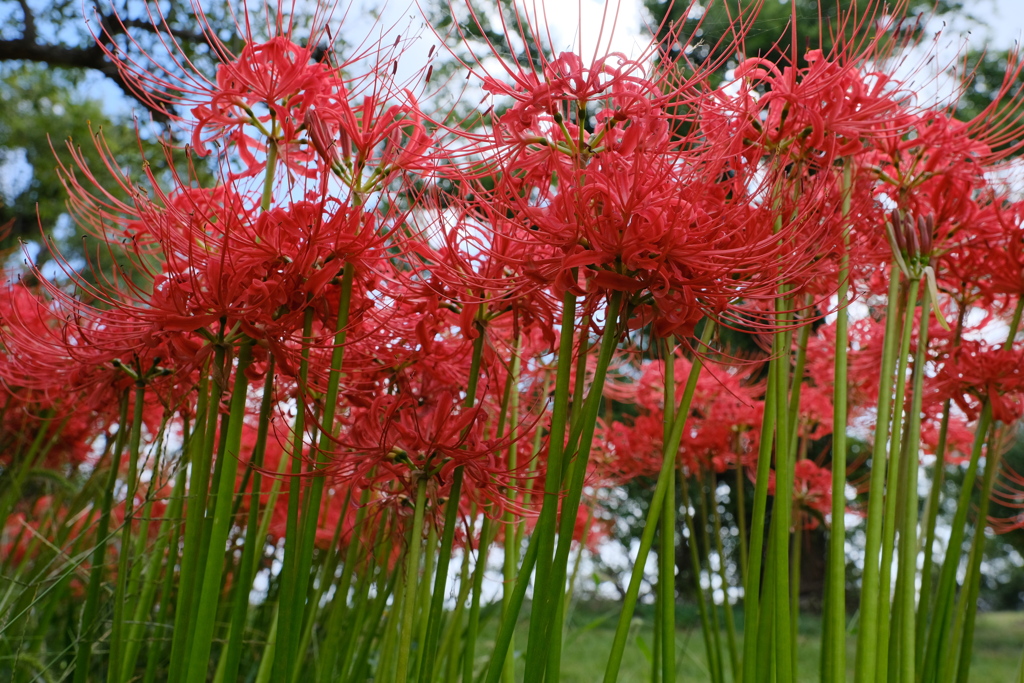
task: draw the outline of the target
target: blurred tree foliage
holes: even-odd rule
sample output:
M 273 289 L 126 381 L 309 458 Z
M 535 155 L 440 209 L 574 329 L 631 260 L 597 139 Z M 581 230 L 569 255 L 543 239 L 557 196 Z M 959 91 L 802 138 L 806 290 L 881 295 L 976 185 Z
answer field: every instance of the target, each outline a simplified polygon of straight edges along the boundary
M 90 248 L 65 210 L 65 192 L 56 168 L 71 161 L 68 144 L 74 145 L 99 183 L 123 199 L 128 198 L 102 164 L 95 137 L 102 135 L 104 147 L 125 174 L 140 181 L 143 159 L 159 180 L 171 170 L 163 142 L 175 143 L 175 132 L 166 113 L 138 101 L 130 85 L 97 42 L 97 38 L 109 49 L 116 49 L 141 65 L 155 67 L 167 53 L 152 25 L 153 17 L 162 15 L 167 30 L 196 65 L 213 69 L 209 44 L 195 21 L 189 0 L 152 3 L 118 0 L 88 9 L 82 18 L 83 4 L 77 0 L 0 0 L 0 225 L 9 228 L 0 237 L 0 253 L 6 254 L 6 266 L 18 266 L 28 257 L 41 265 L 50 258 L 44 234 L 68 260 L 70 265 L 90 277 L 90 263 L 102 269 L 112 266 L 110 252 L 96 243 Z M 220 39 L 233 46 L 239 42 L 228 2 L 211 3 L 206 15 Z M 186 160 L 178 153 L 174 162 L 184 173 Z

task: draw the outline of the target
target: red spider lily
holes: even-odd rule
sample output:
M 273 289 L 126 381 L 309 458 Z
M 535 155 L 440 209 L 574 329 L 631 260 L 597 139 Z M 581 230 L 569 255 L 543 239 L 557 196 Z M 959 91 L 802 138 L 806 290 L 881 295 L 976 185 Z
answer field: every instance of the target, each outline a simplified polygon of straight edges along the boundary
M 264 151 L 265 147 L 247 134 L 245 129 L 254 127 L 279 146 L 285 165 L 294 170 L 305 170 L 309 152 L 295 146 L 310 103 L 327 96 L 341 83 L 327 64 L 312 62 L 315 44 L 300 47 L 284 36 L 275 36 L 264 42 L 247 44 L 235 60 L 218 65 L 215 87 L 211 87 L 209 100 L 191 108 L 197 124 L 193 127 L 192 144 L 200 155 L 208 155 L 210 143 L 225 137 L 231 140 L 250 171 L 255 172 L 262 167 L 257 163 L 252 151 Z
M 1021 489 L 1024 485 L 1024 478 L 1004 461 L 1000 461 L 998 475 L 993 486 L 991 496 L 993 502 L 1005 508 L 1012 510 L 1024 510 L 1024 494 Z M 1024 514 L 1019 512 L 1005 518 L 989 517 L 986 521 L 996 534 L 1004 534 L 1024 527 Z M 996 447 L 1006 448 L 1007 444 L 1005 442 Z
M 834 160 L 859 154 L 877 138 L 889 136 L 899 116 L 899 107 L 909 95 L 900 92 L 900 84 L 881 72 L 861 72 L 860 64 L 875 46 L 861 52 L 828 57 L 818 50 L 811 50 L 804 57 L 808 65 L 804 70 L 785 66 L 781 71 L 774 63 L 758 58 L 745 60 L 733 71 L 739 90 L 730 98 L 718 93 L 704 126 L 714 132 L 715 139 L 731 146 L 742 145 L 742 155 L 772 153 L 792 162 L 804 162 L 826 169 Z
M 812 513 L 818 513 L 807 516 L 807 528 L 815 528 L 818 523 L 818 518 L 831 513 L 832 499 L 831 480 L 833 475 L 829 469 L 818 466 L 814 461 L 807 459 L 799 459 L 794 466 L 794 501 Z
M 349 97 L 325 98 L 315 110 L 308 110 L 305 119 L 312 144 L 322 159 L 336 173 L 355 187 L 362 187 L 364 168 L 375 173 L 370 179 L 377 185 L 385 185 L 394 172 L 423 167 L 433 140 L 426 130 L 423 116 L 412 94 L 407 91 L 402 96 L 408 103 L 395 105 L 387 100 L 386 93 L 365 94 L 359 107 L 353 104 Z
M 991 404 L 993 420 L 1009 424 L 1024 415 L 1024 349 L 1018 345 L 1007 349 L 992 346 L 982 342 L 964 340 L 957 349 L 953 350 L 936 379 L 935 386 L 940 395 L 949 397 L 972 419 L 977 419 L 980 409 L 980 401 L 986 400 Z
M 757 427 L 763 407 L 762 402 L 754 398 L 756 389 L 742 386 L 740 375 L 705 368 L 698 381 L 679 452 L 678 465 L 699 476 L 708 468 L 720 473 L 729 468 L 754 464 L 759 435 Z M 620 390 L 617 399 L 635 404 L 641 411 L 635 418 L 613 422 L 604 428 L 606 442 L 601 467 L 608 481 L 622 483 L 637 477 L 654 477 L 661 467 L 664 429 L 663 404 L 663 366 L 659 361 L 646 364 L 630 395 Z M 680 383 L 677 390 L 679 396 L 689 371 L 689 362 L 677 358 L 675 376 Z
M 445 373 L 443 363 L 434 369 L 426 360 L 395 372 L 379 372 L 378 396 L 365 407 L 353 410 L 349 427 L 339 440 L 338 452 L 331 454 L 330 478 L 340 484 L 348 482 L 386 494 L 385 502 L 398 494 L 409 496 L 420 477 L 428 480 L 427 498 L 434 501 L 446 497 L 454 468 L 462 466 L 467 487 L 464 495 L 494 505 L 493 514 L 500 514 L 506 501 L 500 487 L 507 484 L 507 466 L 501 454 L 507 449 L 507 442 L 484 438 L 484 425 L 488 418 L 488 410 L 482 403 L 471 409 L 448 386 L 465 386 L 457 379 L 466 375 L 465 365 L 459 364 L 457 374 Z
M 1024 202 L 1016 202 L 1011 204 L 993 203 L 993 218 L 998 228 L 996 236 L 985 245 L 987 249 L 979 248 L 979 261 L 984 262 L 984 272 L 988 273 L 990 281 L 989 286 L 994 293 L 1012 295 L 1018 298 L 1024 295 Z

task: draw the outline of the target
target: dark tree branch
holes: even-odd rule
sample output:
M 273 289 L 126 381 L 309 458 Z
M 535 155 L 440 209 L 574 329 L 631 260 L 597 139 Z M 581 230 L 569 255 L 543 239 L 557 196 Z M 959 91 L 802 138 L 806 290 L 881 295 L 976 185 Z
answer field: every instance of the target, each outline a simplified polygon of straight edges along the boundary
M 109 78 L 117 84 L 123 92 L 146 107 L 156 121 L 166 123 L 170 120 L 167 112 L 142 101 L 138 96 L 132 86 L 117 67 L 108 60 L 103 50 L 97 44 L 86 47 L 69 47 L 58 45 L 40 43 L 24 38 L 0 41 L 0 60 L 22 60 L 41 63 L 56 67 L 96 70 Z
M 34 15 L 26 0 L 18 0 L 18 3 L 23 12 L 24 24 L 23 38 L 27 40 L 35 41 L 37 37 L 37 33 Z

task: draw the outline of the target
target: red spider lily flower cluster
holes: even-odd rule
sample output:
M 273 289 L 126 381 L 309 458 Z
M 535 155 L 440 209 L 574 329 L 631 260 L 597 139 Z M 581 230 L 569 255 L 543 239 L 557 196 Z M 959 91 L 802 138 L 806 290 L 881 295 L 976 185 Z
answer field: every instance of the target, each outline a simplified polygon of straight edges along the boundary
M 832 448 L 839 434 L 874 441 L 884 397 L 907 376 L 921 378 L 920 389 L 892 392 L 897 422 L 918 407 L 920 453 L 955 465 L 965 459 L 985 405 L 1002 430 L 1024 413 L 1024 359 L 1016 335 L 1024 286 L 1023 204 L 993 178 L 1010 139 L 912 102 L 905 85 L 870 63 L 880 48 L 807 53 L 800 68 L 750 58 L 734 65 L 724 87 L 712 86 L 713 63 L 696 68 L 655 46 L 639 57 L 539 53 L 519 62 L 492 45 L 485 58 L 461 60 L 472 86 L 486 95 L 468 128 L 450 111 L 432 111 L 429 67 L 400 83 L 393 73 L 404 44 L 363 46 L 345 57 L 319 48 L 329 16 L 318 16 L 302 39 L 279 11 L 263 37 L 246 25 L 237 55 L 217 38 L 196 9 L 218 62 L 209 74 L 183 57 L 154 72 L 105 47 L 142 100 L 166 112 L 192 144 L 167 156 L 188 161 L 189 173 L 128 173 L 98 144 L 120 192 L 106 192 L 79 155 L 61 170 L 71 212 L 83 229 L 130 266 L 88 279 L 65 266 L 64 282 L 33 272 L 37 287 L 11 281 L 0 301 L 1 467 L 87 472 L 110 452 L 130 493 L 122 503 L 81 516 L 79 531 L 105 515 L 128 530 L 143 523 L 136 508 L 169 497 L 146 513 L 159 520 L 173 505 L 204 542 L 240 542 L 252 519 L 259 524 L 245 543 L 282 547 L 285 570 L 269 552 L 252 562 L 270 574 L 296 571 L 303 592 L 314 548 L 390 568 L 429 538 L 482 553 L 497 539 L 514 558 L 525 533 L 545 537 L 538 573 L 573 542 L 593 544 L 614 528 L 601 508 L 603 492 L 670 474 L 704 482 L 733 471 L 739 489 L 754 482 L 797 512 L 792 527 L 828 527 L 847 493 L 833 489 Z M 4 530 L 5 553 L 19 561 L 30 551 L 19 528 L 41 529 L 39 500 L 19 500 Z M 202 590 L 217 592 L 246 573 L 221 576 L 219 546 L 188 562 L 206 562 Z M 902 325 L 908 325 L 900 368 L 883 378 L 878 360 Z M 846 468 L 861 497 L 874 462 L 852 457 Z M 836 346 L 849 344 L 847 384 L 834 366 Z M 180 443 L 177 457 L 159 459 L 168 429 Z M 769 373 L 787 372 L 781 408 Z M 989 337 L 1009 320 L 1010 341 Z M 853 317 L 842 338 L 836 314 Z M 687 400 L 679 417 L 667 394 Z M 681 419 L 679 445 L 665 442 Z M 767 414 L 785 427 L 762 429 Z
M 558 321 L 553 300 L 567 290 L 583 298 L 581 310 L 597 316 L 612 292 L 625 294 L 628 325 L 686 335 L 705 315 L 731 325 L 774 325 L 768 306 L 781 279 L 824 314 L 842 240 L 835 220 L 844 191 L 852 197 L 854 273 L 872 278 L 887 249 L 883 226 L 888 222 L 904 259 L 934 264 L 943 282 L 945 257 L 959 276 L 972 242 L 985 241 L 1007 265 L 978 285 L 1003 296 L 1018 293 L 1020 244 L 1017 206 L 984 191 L 990 146 L 942 112 L 917 110 L 899 83 L 883 72 L 862 70 L 866 55 L 809 53 L 801 70 L 754 59 L 735 66 L 728 90 L 707 87 L 708 68 L 684 78 L 646 54 L 635 60 L 615 53 L 588 62 L 571 52 L 524 63 L 503 61 L 498 76 L 481 60 L 466 64 L 492 102 L 489 126 L 475 132 L 430 122 L 410 87 L 394 83 L 385 70 L 400 46 L 359 48 L 347 60 L 311 47 L 325 34 L 318 28 L 301 46 L 288 26 L 260 41 L 248 27 L 246 44 L 236 55 L 214 37 L 220 62 L 212 76 L 184 61 L 160 74 L 111 53 L 139 95 L 190 128 L 195 154 L 234 155 L 216 188 L 194 189 L 186 178 L 168 191 L 150 174 L 147 193 L 110 163 L 131 200 L 98 193 L 88 169 L 64 169 L 73 212 L 82 225 L 101 238 L 129 237 L 129 253 L 152 281 L 145 289 L 126 281 L 101 288 L 82 282 L 95 302 L 87 306 L 48 286 L 47 302 L 16 303 L 5 324 L 6 384 L 21 391 L 108 386 L 94 401 L 105 404 L 129 383 L 144 380 L 152 392 L 178 391 L 162 405 L 178 407 L 217 345 L 256 344 L 249 375 L 255 380 L 274 356 L 281 396 L 306 394 L 307 422 L 331 432 L 327 453 L 311 446 L 302 456 L 308 463 L 327 458 L 326 476 L 337 485 L 382 492 L 395 480 L 407 496 L 416 477 L 431 473 L 434 501 L 443 500 L 454 467 L 466 468 L 481 506 L 500 515 L 516 473 L 504 462 L 509 446 L 527 442 L 539 423 L 534 406 L 522 406 L 521 433 L 494 434 L 495 416 L 502 413 L 502 376 L 519 338 L 524 368 L 553 345 Z M 734 370 L 702 376 L 679 460 L 690 472 L 754 466 L 763 391 Z M 648 363 L 627 401 L 642 409 L 635 418 L 604 425 L 605 452 L 595 477 L 607 484 L 656 472 L 662 419 L 651 390 L 660 367 Z M 815 442 L 832 432 L 828 325 L 811 337 L 798 421 L 800 437 Z M 335 426 L 314 423 L 327 385 L 344 269 L 352 271 L 341 395 L 351 408 L 337 412 Z M 480 333 L 485 337 L 480 377 L 487 386 L 466 405 L 471 345 Z M 883 194 L 901 207 L 888 221 L 877 206 Z M 840 160 L 855 170 L 845 190 L 835 169 Z M 10 290 L 17 302 L 31 295 L 20 285 Z M 965 379 L 966 392 L 992 383 Z M 676 377 L 685 377 L 689 365 L 679 360 Z M 875 393 L 866 374 L 864 395 Z

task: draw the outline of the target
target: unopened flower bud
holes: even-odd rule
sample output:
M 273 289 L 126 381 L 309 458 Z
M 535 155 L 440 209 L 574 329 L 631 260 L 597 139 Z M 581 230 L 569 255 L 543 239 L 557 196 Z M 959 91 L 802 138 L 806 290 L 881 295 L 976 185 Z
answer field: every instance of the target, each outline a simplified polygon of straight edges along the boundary
M 306 110 L 304 122 L 312 145 L 322 159 L 330 165 L 340 164 L 342 160 L 337 148 L 336 142 L 322 119 L 313 108 Z

